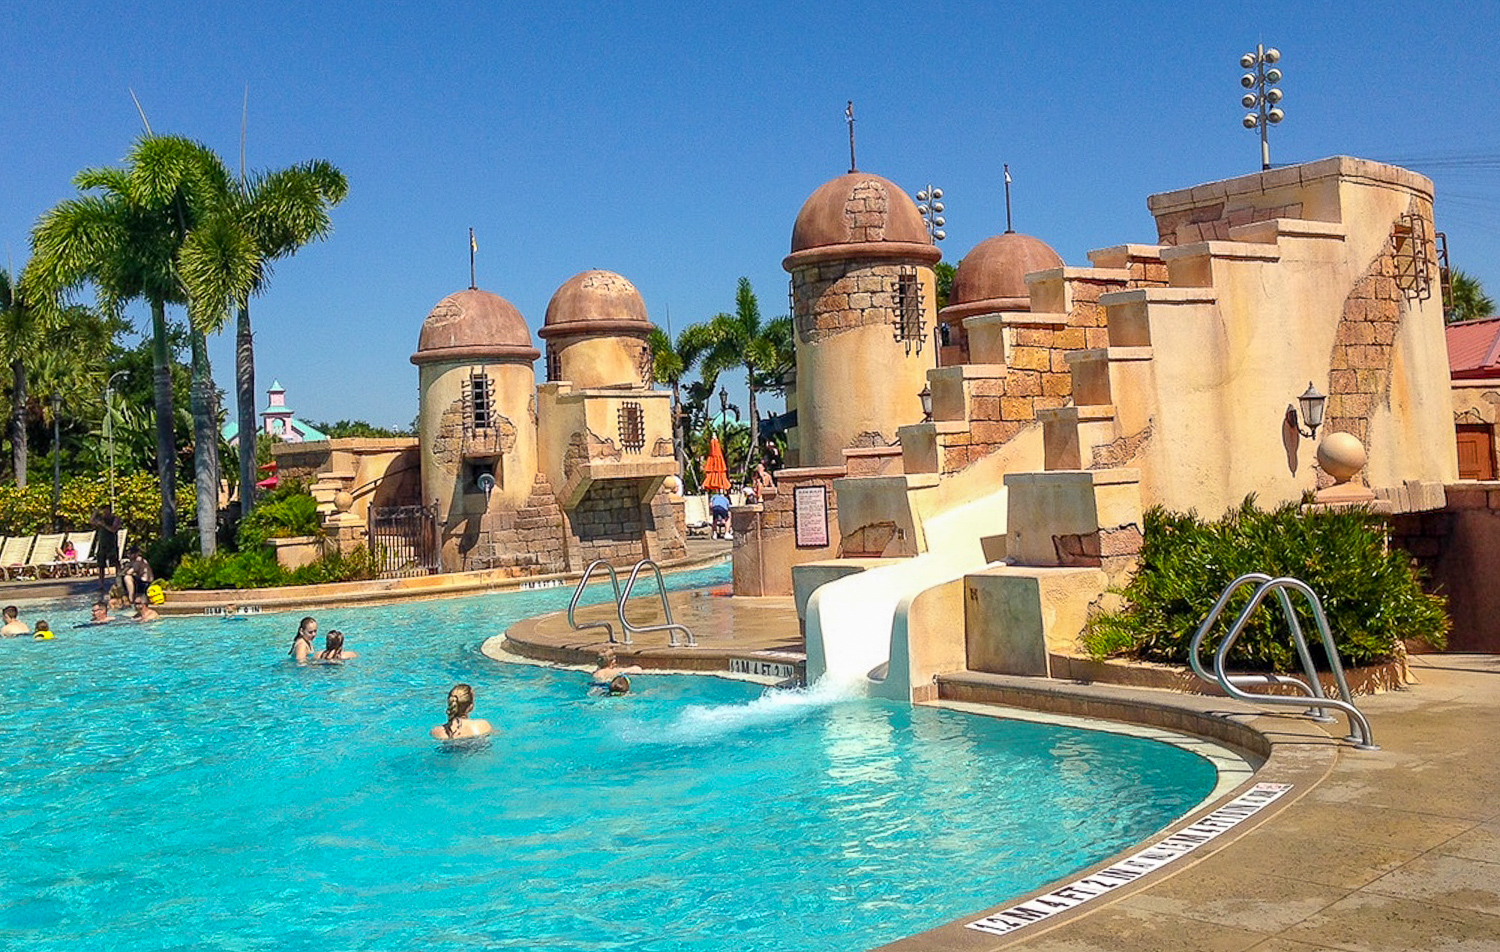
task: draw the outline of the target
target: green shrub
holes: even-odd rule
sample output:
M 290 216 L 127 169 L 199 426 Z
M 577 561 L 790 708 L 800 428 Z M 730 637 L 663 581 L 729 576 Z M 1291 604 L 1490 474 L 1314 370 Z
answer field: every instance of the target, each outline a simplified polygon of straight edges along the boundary
M 1308 584 L 1321 599 L 1337 649 L 1345 665 L 1370 665 L 1393 660 L 1400 639 L 1422 638 L 1436 647 L 1444 646 L 1449 625 L 1444 598 L 1422 592 L 1419 573 L 1405 553 L 1387 548 L 1380 518 L 1366 509 L 1304 511 L 1293 502 L 1271 511 L 1255 509 L 1253 496 L 1216 523 L 1203 522 L 1194 513 L 1180 514 L 1153 507 L 1145 516 L 1144 543 L 1138 570 L 1122 593 L 1129 602 L 1122 610 L 1095 617 L 1082 643 L 1096 657 L 1125 652 L 1144 660 L 1186 665 L 1194 633 L 1231 580 L 1250 571 L 1297 578 Z M 1274 599 L 1259 608 L 1239 638 L 1229 660 L 1235 668 L 1284 672 L 1301 670 L 1290 635 Z M 1216 646 L 1254 591 L 1247 585 L 1227 607 L 1208 640 Z M 1326 666 L 1317 630 L 1303 598 L 1293 596 L 1300 623 L 1320 666 Z
M 375 579 L 381 566 L 368 547 L 360 546 L 345 554 L 335 548 L 329 550 L 317 560 L 292 571 L 290 584 L 311 584 Z
M 178 589 L 238 589 L 272 587 L 289 584 L 289 574 L 278 562 L 273 551 L 268 547 L 257 547 L 236 552 L 219 552 L 207 557 L 188 555 L 184 557 L 171 578 L 172 587 Z
M 323 534 L 315 500 L 297 481 L 288 481 L 266 496 L 240 522 L 238 533 L 239 546 L 244 550 L 263 545 L 268 539 L 301 536 L 319 536 Z
M 178 589 L 231 589 L 262 588 L 371 579 L 377 577 L 379 565 L 369 548 L 361 546 L 348 553 L 331 549 L 309 564 L 289 572 L 279 564 L 271 546 L 260 545 L 237 552 L 220 552 L 207 558 L 186 555 L 171 578 L 171 587 Z

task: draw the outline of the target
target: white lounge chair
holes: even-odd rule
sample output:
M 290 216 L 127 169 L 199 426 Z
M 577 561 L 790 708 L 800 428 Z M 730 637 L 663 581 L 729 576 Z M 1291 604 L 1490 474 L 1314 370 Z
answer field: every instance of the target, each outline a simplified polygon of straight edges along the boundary
M 73 573 L 77 575 L 83 575 L 88 574 L 95 558 L 95 542 L 97 535 L 96 531 L 89 530 L 78 533 L 71 533 L 70 536 L 76 548 L 78 557 Z
M 36 537 L 23 535 L 7 538 L 0 548 L 0 571 L 7 580 L 21 577 L 22 572 L 27 566 L 27 561 L 32 549 Z
M 66 532 L 60 533 L 39 534 L 36 538 L 27 566 L 37 577 L 54 577 L 63 563 L 61 558 L 60 549 L 67 536 Z
M 707 495 L 702 495 L 684 496 L 684 508 L 686 528 L 689 536 L 702 536 L 710 534 L 712 526 Z

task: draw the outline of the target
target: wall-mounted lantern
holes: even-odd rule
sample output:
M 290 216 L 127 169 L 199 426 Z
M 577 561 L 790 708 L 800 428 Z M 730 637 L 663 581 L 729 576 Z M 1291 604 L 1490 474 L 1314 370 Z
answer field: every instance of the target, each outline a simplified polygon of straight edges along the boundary
M 918 394 L 924 416 L 923 422 L 930 422 L 932 419 L 932 393 L 930 388 L 930 384 L 924 384 L 922 391 Z
M 487 506 L 496 485 L 496 481 L 493 474 L 486 472 L 480 474 L 477 479 L 477 485 L 480 491 L 484 494 Z
M 1307 390 L 1297 398 L 1301 421 L 1306 430 L 1297 424 L 1296 410 L 1288 406 L 1288 415 L 1292 417 L 1293 424 L 1304 437 L 1314 438 L 1317 430 L 1323 423 L 1327 397 L 1318 391 L 1310 380 Z

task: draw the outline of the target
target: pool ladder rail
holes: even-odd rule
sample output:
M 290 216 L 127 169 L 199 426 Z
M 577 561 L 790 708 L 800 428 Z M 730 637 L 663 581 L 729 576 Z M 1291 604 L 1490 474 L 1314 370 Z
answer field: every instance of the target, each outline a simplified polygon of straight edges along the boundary
M 690 629 L 674 621 L 660 568 L 654 560 L 642 559 L 635 564 L 622 592 L 615 568 L 604 559 L 596 559 L 587 566 L 570 600 L 567 615 L 570 627 L 576 631 L 594 628 L 604 628 L 610 643 L 616 643 L 615 631 L 608 621 L 578 623 L 574 614 L 583 592 L 596 569 L 602 567 L 609 575 L 614 591 L 618 618 L 622 631 L 621 641 L 627 645 L 632 644 L 632 635 L 661 631 L 668 632 L 670 646 L 678 647 L 678 631 L 685 637 L 687 647 L 697 647 L 696 639 Z M 626 604 L 643 569 L 648 566 L 653 570 L 665 620 L 664 624 L 640 626 L 633 625 L 626 616 Z
M 1300 707 L 1312 700 L 1312 704 L 1305 713 L 1310 719 L 1320 722 L 1336 721 L 1323 708 L 1332 707 L 1345 713 L 1351 731 L 1344 739 L 1360 750 L 1378 750 L 1369 722 L 1354 704 L 1321 602 L 1309 585 L 1293 577 L 1273 577 L 1264 573 L 1246 573 L 1229 584 L 1197 630 L 1190 648 L 1189 660 L 1196 676 L 1209 683 L 1217 683 L 1230 697 L 1254 703 Z M 1255 611 L 1270 594 L 1275 594 L 1292 636 L 1307 679 L 1278 674 L 1230 675 L 1226 669 L 1229 652 Z M 1292 591 L 1302 595 L 1311 610 L 1340 695 L 1339 699 L 1328 698 L 1317 675 L 1309 649 L 1291 600 Z M 1236 592 L 1250 583 L 1258 585 L 1247 605 L 1240 611 L 1214 655 L 1212 675 L 1205 669 L 1200 658 L 1202 644 Z M 1304 697 L 1252 694 L 1241 688 L 1265 684 L 1285 685 L 1297 689 Z

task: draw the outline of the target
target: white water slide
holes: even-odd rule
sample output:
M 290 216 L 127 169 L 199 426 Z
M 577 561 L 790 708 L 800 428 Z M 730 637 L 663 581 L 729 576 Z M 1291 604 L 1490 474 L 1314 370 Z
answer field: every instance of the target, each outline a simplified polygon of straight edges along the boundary
M 811 596 L 806 613 L 807 680 L 810 684 L 825 678 L 839 684 L 861 685 L 869 694 L 909 701 L 912 687 L 906 666 L 908 612 L 920 593 L 978 570 L 987 565 L 980 539 L 1005 533 L 1006 490 L 1001 490 L 924 521 L 928 551 L 918 556 L 844 577 L 820 586 Z M 961 643 L 965 633 L 960 629 L 953 634 Z M 892 665 L 893 651 L 900 664 Z

